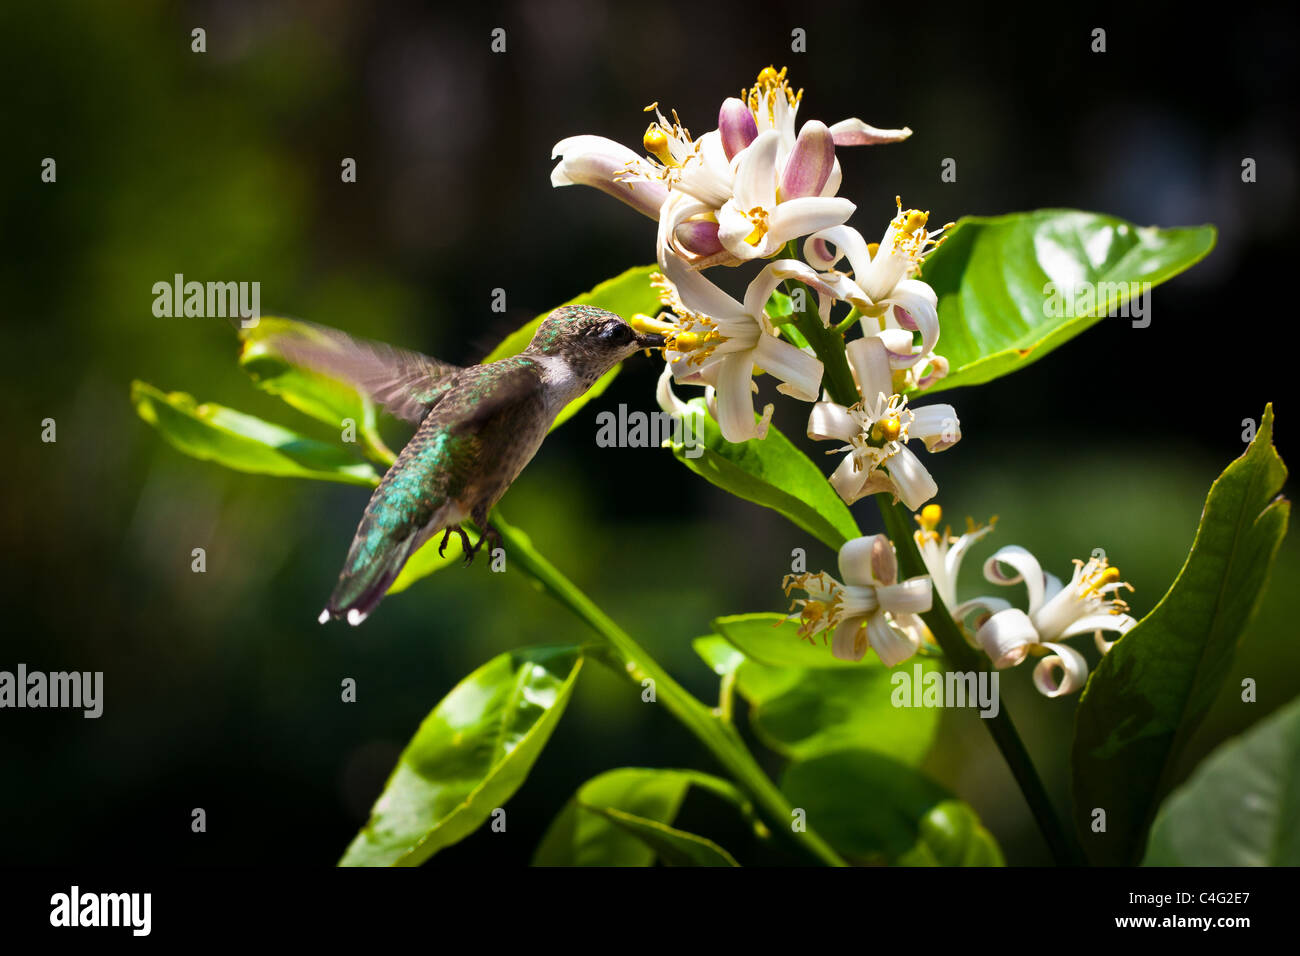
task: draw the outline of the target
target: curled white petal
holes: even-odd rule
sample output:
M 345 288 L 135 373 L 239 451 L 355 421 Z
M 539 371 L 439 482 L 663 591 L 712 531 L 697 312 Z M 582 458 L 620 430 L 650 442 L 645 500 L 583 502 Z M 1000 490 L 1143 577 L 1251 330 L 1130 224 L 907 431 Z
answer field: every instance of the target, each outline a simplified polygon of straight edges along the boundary
M 867 623 L 867 633 L 871 646 L 886 667 L 892 667 L 910 658 L 916 653 L 917 645 L 915 636 L 893 627 L 883 613 L 872 614 Z
M 977 631 L 976 638 L 978 644 L 990 658 L 995 668 L 1002 669 L 1019 664 L 1026 656 L 1030 646 L 1038 642 L 1038 634 L 1027 614 L 1017 608 L 1008 608 L 992 615 Z
M 1047 643 L 1043 645 L 1056 653 L 1042 658 L 1036 665 L 1033 672 L 1034 683 L 1040 692 L 1049 697 L 1056 697 L 1072 693 L 1082 688 L 1087 679 L 1088 669 L 1085 659 L 1075 650 L 1067 645 L 1055 643 Z M 1059 668 L 1060 674 L 1059 680 L 1056 673 Z
M 1021 581 L 1025 581 L 1029 602 L 1029 614 L 1034 613 L 1041 605 L 1044 598 L 1044 576 L 1040 563 L 1032 554 L 1022 547 L 1010 544 L 998 550 L 984 564 L 984 576 L 992 583 L 1003 585 L 1012 585 Z M 1002 563 L 1011 566 L 1017 573 L 1013 576 L 1006 575 L 1001 568 Z

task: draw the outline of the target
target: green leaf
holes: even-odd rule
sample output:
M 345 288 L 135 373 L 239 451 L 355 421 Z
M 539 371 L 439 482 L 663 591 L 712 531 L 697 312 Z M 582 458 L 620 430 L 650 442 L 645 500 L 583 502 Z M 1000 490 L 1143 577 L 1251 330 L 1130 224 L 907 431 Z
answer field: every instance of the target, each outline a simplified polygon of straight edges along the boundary
M 1271 444 L 1273 415 L 1271 404 L 1250 447 L 1212 484 L 1191 551 L 1174 584 L 1149 615 L 1115 644 L 1090 677 L 1077 709 L 1072 759 L 1076 822 L 1090 856 L 1100 863 L 1127 864 L 1139 859 L 1157 802 L 1177 781 L 1171 778 L 1179 752 L 1209 709 L 1229 669 L 1239 637 L 1253 613 L 1287 526 L 1290 502 L 1278 495 L 1288 472 Z M 1106 832 L 1094 834 L 1090 826 L 1095 808 L 1106 811 Z
M 687 441 L 669 443 L 675 457 L 690 469 L 715 485 L 741 498 L 775 510 L 828 546 L 838 549 L 845 541 L 861 534 L 849 509 L 830 486 L 826 477 L 809 458 L 771 425 L 765 439 L 736 444 L 725 441 L 716 422 L 708 415 L 703 397 L 690 400 L 692 411 L 685 413 L 696 425 L 692 428 L 695 445 Z
M 650 276 L 659 270 L 656 265 L 632 268 L 557 307 L 579 304 L 588 305 L 610 311 L 626 319 L 637 313 L 653 315 L 660 309 L 658 294 L 650 283 Z M 538 316 L 506 337 L 482 362 L 487 363 L 519 353 L 527 347 L 540 324 L 549 315 L 549 311 Z M 586 393 L 567 405 L 552 424 L 553 429 L 569 419 L 587 403 L 602 394 L 620 370 L 621 366 L 616 366 L 599 379 Z
M 889 670 L 871 653 L 863 660 L 844 667 L 805 669 L 769 666 L 747 659 L 736 672 L 736 689 L 750 705 L 749 723 L 755 735 L 769 748 L 790 759 L 806 759 L 827 751 L 858 747 L 880 752 L 908 764 L 918 764 L 930 748 L 939 718 L 938 707 L 894 706 L 895 695 L 910 705 L 912 700 L 895 681 L 896 675 L 905 675 L 909 682 L 923 681 L 927 674 L 940 671 L 936 659 L 916 657 Z
M 752 613 L 718 618 L 713 623 L 714 629 L 747 658 L 759 664 L 775 667 L 844 669 L 861 667 L 860 663 L 845 661 L 835 657 L 825 645 L 804 640 L 798 635 L 799 623 L 780 614 L 770 613 Z
M 598 810 L 610 810 L 663 826 L 673 824 L 690 787 L 698 787 L 733 804 L 747 817 L 753 818 L 753 806 L 731 783 L 710 775 L 687 770 L 637 768 L 619 768 L 601 774 L 583 784 L 552 822 L 534 854 L 533 864 L 539 866 L 650 866 L 660 851 L 660 847 L 644 839 L 644 834 L 632 830 Z
M 1143 866 L 1300 866 L 1300 747 L 1300 699 L 1297 699 L 1240 737 L 1227 742 L 1210 754 L 1185 784 L 1168 797 L 1155 820 Z
M 1004 859 L 995 838 L 985 829 L 972 808 L 917 771 L 882 754 L 860 749 L 848 749 L 828 753 L 790 765 L 783 778 L 782 788 L 792 805 L 806 812 L 806 820 L 849 861 L 863 864 L 880 863 L 914 866 L 1003 866 Z
M 730 642 L 720 635 L 713 634 L 694 639 L 692 643 L 693 649 L 718 676 L 725 676 L 734 672 L 745 660 L 744 655 Z
M 937 292 L 941 335 L 937 351 L 950 361 L 950 373 L 926 392 L 990 381 L 1031 364 L 1092 325 L 1128 298 L 1128 283 L 1158 284 L 1185 270 L 1207 255 L 1216 241 L 1214 226 L 1163 229 L 1137 226 L 1113 217 L 1071 210 L 1052 209 L 993 217 L 964 217 L 925 261 L 922 278 Z M 1051 316 L 1048 306 L 1053 304 L 1049 281 L 1062 290 L 1073 290 L 1076 283 L 1091 283 L 1100 302 L 1090 309 L 1085 301 L 1076 303 L 1078 315 Z M 1124 283 L 1123 289 L 1094 285 L 1098 283 Z
M 472 833 L 509 799 L 523 783 L 567 705 L 583 659 L 577 646 L 525 648 L 499 655 L 464 679 L 428 715 L 402 754 L 365 827 L 357 835 L 339 863 L 344 866 L 398 865 L 414 866 Z
M 310 439 L 280 426 L 213 403 L 197 404 L 190 395 L 177 392 L 165 393 L 144 382 L 136 381 L 132 383 L 131 399 L 140 417 L 161 432 L 168 442 L 183 453 L 199 459 L 213 461 L 237 471 L 277 476 L 309 478 L 372 486 L 378 483 L 378 476 L 370 465 L 360 462 L 343 448 Z
M 356 426 L 358 439 L 376 453 L 376 457 L 391 461 L 393 456 L 377 436 L 375 406 L 368 398 L 346 383 L 292 364 L 275 349 L 273 343 L 277 337 L 290 336 L 317 337 L 321 334 L 304 323 L 286 318 L 263 316 L 256 326 L 239 331 L 242 343 L 239 362 L 261 390 L 279 397 L 296 410 L 338 429 L 349 418 Z
M 730 854 L 712 841 L 661 823 L 611 808 L 595 807 L 584 807 L 630 833 L 655 852 L 667 866 L 740 866 Z

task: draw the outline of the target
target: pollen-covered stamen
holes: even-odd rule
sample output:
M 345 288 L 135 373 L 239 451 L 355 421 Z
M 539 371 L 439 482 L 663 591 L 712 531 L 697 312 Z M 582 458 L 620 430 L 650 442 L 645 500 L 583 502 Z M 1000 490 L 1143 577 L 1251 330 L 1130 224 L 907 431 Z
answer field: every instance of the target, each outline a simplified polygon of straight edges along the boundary
M 762 120 L 764 112 L 769 125 L 774 122 L 775 116 L 774 96 L 783 95 L 791 108 L 797 108 L 803 94 L 803 90 L 793 91 L 786 78 L 787 68 L 783 67 L 779 71 L 770 65 L 759 72 L 755 86 L 741 92 L 741 99 L 745 101 L 757 119 Z
M 646 112 L 654 111 L 656 115 L 656 121 L 648 126 L 643 136 L 643 145 L 647 153 L 659 162 L 662 167 L 661 177 L 667 181 L 672 181 L 686 158 L 695 152 L 695 146 L 687 129 L 681 124 L 676 111 L 672 111 L 672 123 L 659 111 L 657 102 L 645 107 Z
M 757 206 L 744 213 L 754 227 L 753 231 L 743 240 L 751 246 L 757 246 L 767 234 L 769 227 L 769 211 L 761 206 Z
M 937 530 L 939 523 L 942 519 L 942 508 L 937 504 L 931 503 L 922 508 L 919 514 L 913 516 L 921 529 L 917 534 L 920 540 L 931 540 L 938 542 L 941 538 Z M 948 537 L 946 530 L 943 539 Z
M 932 232 L 926 229 L 930 212 L 917 209 L 902 210 L 901 197 L 896 196 L 897 214 L 891 222 L 890 230 L 892 241 L 888 253 L 905 256 L 911 269 L 919 272 L 919 267 L 923 259 L 946 240 L 945 231 L 956 224 L 950 222 Z M 873 260 L 879 250 L 872 252 Z
M 803 639 L 812 640 L 816 634 L 830 629 L 838 624 L 841 616 L 844 590 L 841 584 L 824 571 L 816 573 L 791 574 L 785 577 L 781 586 L 788 597 L 795 589 L 806 591 L 808 597 L 800 599 L 793 599 L 790 608 L 791 617 L 797 611 L 801 622 L 798 634 Z

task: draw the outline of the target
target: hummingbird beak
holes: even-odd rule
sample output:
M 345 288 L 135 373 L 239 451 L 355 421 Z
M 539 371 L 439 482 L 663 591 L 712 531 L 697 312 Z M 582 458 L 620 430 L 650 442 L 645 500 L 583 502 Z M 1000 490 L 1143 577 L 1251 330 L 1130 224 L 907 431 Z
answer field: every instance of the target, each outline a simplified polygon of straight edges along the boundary
M 642 333 L 638 335 L 637 340 L 639 347 L 648 349 L 657 348 L 663 348 L 666 343 L 664 336 L 656 333 Z

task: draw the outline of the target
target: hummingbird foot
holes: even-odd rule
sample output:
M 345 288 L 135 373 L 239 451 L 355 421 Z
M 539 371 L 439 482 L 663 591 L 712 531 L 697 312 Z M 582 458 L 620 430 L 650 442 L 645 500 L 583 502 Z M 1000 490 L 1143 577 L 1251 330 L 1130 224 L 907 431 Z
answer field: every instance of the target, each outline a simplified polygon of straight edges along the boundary
M 458 525 L 446 528 L 438 551 L 439 557 L 443 557 L 451 534 L 454 530 L 459 535 L 462 551 L 468 555 L 466 564 L 468 564 L 477 548 L 472 548 L 467 534 L 463 527 Z
M 474 515 L 474 520 L 481 530 L 478 541 L 471 550 L 466 551 L 465 565 L 468 566 L 472 563 L 473 559 L 486 543 L 490 543 L 489 554 L 502 546 L 502 539 L 498 531 L 490 524 L 485 515 Z

